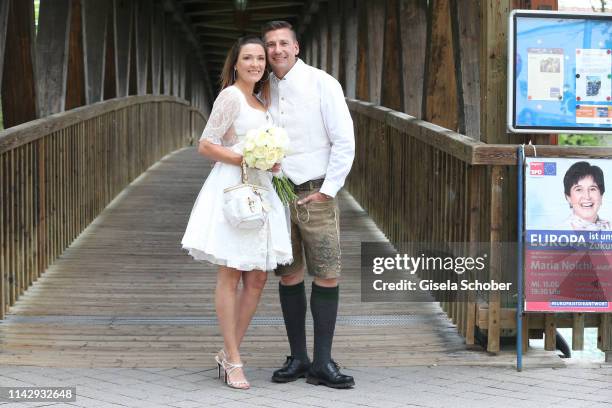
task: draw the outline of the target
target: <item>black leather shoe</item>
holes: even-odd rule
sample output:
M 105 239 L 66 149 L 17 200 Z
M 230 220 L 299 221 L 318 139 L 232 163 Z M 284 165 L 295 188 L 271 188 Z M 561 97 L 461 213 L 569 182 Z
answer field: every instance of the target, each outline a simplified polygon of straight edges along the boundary
M 355 385 L 354 378 L 348 375 L 342 374 L 337 363 L 332 360 L 321 366 L 311 365 L 307 378 L 307 383 L 315 385 L 319 385 L 322 384 L 332 388 L 342 389 L 343 388 L 350 388 Z
M 286 362 L 284 363 L 283 367 L 273 372 L 272 381 L 279 383 L 284 383 L 296 381 L 297 379 L 306 377 L 307 374 L 310 367 L 310 362 L 297 359 L 292 356 L 287 356 Z

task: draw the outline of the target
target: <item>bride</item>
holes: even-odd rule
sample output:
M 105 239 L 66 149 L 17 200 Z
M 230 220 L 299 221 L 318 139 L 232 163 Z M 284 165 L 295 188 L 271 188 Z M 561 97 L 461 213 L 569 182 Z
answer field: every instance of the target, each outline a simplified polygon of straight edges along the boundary
M 210 262 L 219 266 L 215 294 L 215 303 L 219 325 L 225 345 L 215 358 L 219 366 L 219 376 L 224 369 L 226 384 L 233 388 L 246 389 L 250 386 L 244 375 L 239 349 L 240 344 L 254 314 L 267 278 L 266 272 L 275 269 L 277 265 L 290 263 L 293 259 L 289 232 L 284 209 L 272 186 L 270 172 L 249 168 L 247 172 L 249 182 L 268 188 L 266 200 L 271 204 L 266 223 L 261 229 L 239 229 L 231 226 L 226 220 L 223 213 L 223 189 L 239 184 L 241 179 L 240 167 L 243 159 L 241 142 L 247 131 L 271 124 L 266 108 L 269 98 L 269 87 L 264 44 L 258 37 L 251 36 L 239 38 L 228 53 L 221 76 L 221 91 L 215 101 L 208 121 L 199 142 L 199 153 L 217 162 L 211 171 L 196 200 L 181 244 L 194 259 Z M 237 289 L 241 279 L 243 286 L 242 292 Z M 278 170 L 278 163 L 273 170 Z

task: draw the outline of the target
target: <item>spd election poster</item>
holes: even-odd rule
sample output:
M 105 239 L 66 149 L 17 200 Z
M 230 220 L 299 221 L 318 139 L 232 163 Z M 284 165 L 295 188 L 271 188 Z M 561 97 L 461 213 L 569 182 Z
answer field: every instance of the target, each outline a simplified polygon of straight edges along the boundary
M 526 224 L 525 245 L 525 311 L 576 312 L 612 312 L 612 218 L 612 192 L 606 193 L 606 182 L 612 187 L 612 160 L 590 159 L 527 158 L 525 176 L 525 220 Z

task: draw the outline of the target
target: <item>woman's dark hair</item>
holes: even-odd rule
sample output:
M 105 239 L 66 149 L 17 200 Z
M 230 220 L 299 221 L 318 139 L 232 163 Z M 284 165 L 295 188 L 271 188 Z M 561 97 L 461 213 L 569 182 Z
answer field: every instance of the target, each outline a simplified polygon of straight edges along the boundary
M 605 191 L 604 177 L 603 172 L 600 167 L 592 165 L 585 161 L 575 163 L 566 171 L 563 182 L 564 184 L 564 191 L 566 196 L 570 196 L 571 188 L 584 178 L 588 176 L 591 176 L 598 187 L 602 196 Z
M 245 36 L 239 38 L 230 49 L 225 61 L 220 78 L 220 86 L 222 90 L 234 84 L 236 80 L 234 73 L 234 68 L 238 60 L 238 57 L 243 46 L 249 44 L 256 44 L 262 46 L 265 56 L 265 47 L 263 41 L 258 36 Z M 260 94 L 266 105 L 266 107 L 269 102 L 269 71 L 266 58 L 266 68 L 261 80 L 256 83 L 254 89 L 254 94 Z

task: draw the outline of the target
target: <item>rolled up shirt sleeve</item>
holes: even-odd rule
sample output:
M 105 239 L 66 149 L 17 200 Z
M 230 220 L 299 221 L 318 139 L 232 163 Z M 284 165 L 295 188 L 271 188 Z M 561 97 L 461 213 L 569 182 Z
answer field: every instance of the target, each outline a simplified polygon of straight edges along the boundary
M 337 80 L 326 74 L 325 80 L 321 81 L 321 108 L 324 125 L 331 143 L 331 150 L 325 178 L 324 182 L 320 190 L 321 193 L 334 197 L 343 186 L 352 166 L 355 154 L 355 144 L 353 123 L 341 86 Z

